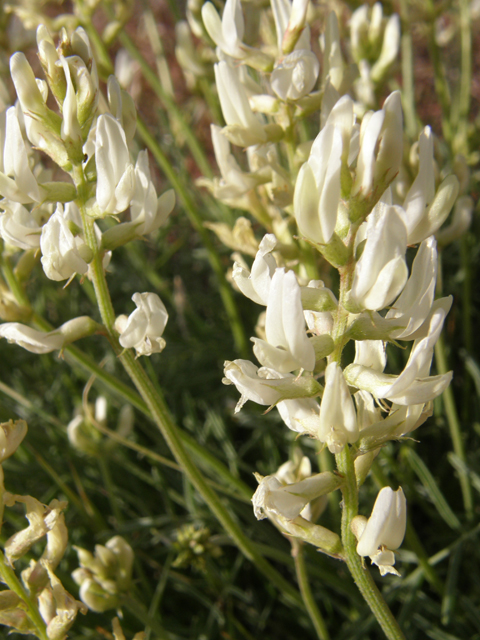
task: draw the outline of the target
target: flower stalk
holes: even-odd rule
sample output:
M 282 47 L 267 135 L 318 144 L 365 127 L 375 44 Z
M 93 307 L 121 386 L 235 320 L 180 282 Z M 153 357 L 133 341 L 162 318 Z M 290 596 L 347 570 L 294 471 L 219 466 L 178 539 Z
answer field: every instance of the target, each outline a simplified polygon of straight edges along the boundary
M 337 468 L 344 478 L 344 483 L 341 487 L 343 500 L 342 513 L 342 541 L 344 549 L 346 562 L 352 576 L 358 588 L 389 640 L 405 640 L 405 637 L 391 611 L 356 550 L 357 540 L 351 528 L 352 521 L 358 514 L 358 491 L 352 453 L 347 445 L 340 454 L 336 455 Z

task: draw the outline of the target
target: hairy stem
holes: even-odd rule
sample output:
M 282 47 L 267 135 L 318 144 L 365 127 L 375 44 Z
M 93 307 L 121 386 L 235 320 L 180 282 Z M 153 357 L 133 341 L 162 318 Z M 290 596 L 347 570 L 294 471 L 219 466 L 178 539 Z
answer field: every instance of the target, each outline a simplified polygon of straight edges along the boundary
M 344 476 L 344 483 L 341 487 L 343 498 L 342 523 L 342 539 L 346 563 L 357 586 L 388 639 L 393 640 L 406 640 L 396 620 L 372 578 L 367 568 L 363 566 L 362 560 L 356 551 L 357 541 L 351 529 L 351 522 L 358 513 L 358 491 L 353 458 L 348 445 L 336 457 L 338 471 Z

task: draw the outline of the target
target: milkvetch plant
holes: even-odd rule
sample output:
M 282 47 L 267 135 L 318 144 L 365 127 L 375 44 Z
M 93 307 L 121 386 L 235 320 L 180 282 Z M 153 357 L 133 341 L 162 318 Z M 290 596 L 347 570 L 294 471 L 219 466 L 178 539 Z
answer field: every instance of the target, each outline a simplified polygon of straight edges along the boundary
M 365 638 L 377 622 L 390 640 L 420 633 L 441 637 L 425 614 L 448 626 L 461 606 L 468 613 L 443 632 L 466 638 L 475 619 L 474 595 L 454 599 L 463 545 L 478 532 L 473 523 L 474 450 L 465 456 L 441 331 L 459 325 L 457 301 L 450 316 L 453 274 L 442 268 L 442 250 L 457 237 L 462 245 L 462 269 L 456 276 L 468 299 L 472 268 L 465 256 L 465 234 L 475 220 L 469 190 L 476 124 L 467 122 L 469 34 L 467 0 L 458 0 L 458 16 L 447 2 L 445 20 L 436 7 L 400 2 L 400 17 L 380 2 L 351 9 L 343 2 L 333 7 L 305 0 L 259 2 L 187 0 L 185 22 L 176 3 L 168 3 L 177 25 L 160 25 L 157 2 L 141 8 L 141 21 L 127 25 L 136 3 L 73 1 L 72 15 L 21 2 L 7 8 L 5 40 L 17 102 L 0 82 L 4 110 L 0 116 L 0 336 L 32 353 L 39 367 L 80 365 L 91 377 L 81 393 L 72 375 L 68 400 L 59 393 L 60 375 L 51 390 L 58 412 L 47 413 L 25 394 L 21 417 L 37 412 L 57 433 L 44 444 L 19 449 L 14 466 L 33 456 L 61 491 L 42 498 L 2 490 L 6 518 L 0 575 L 8 588 L 0 593 L 0 622 L 14 630 L 52 640 L 110 625 L 100 618 L 116 610 L 133 637 L 130 615 L 145 625 L 146 637 L 267 635 L 266 614 L 273 633 L 305 633 L 312 624 L 319 638 Z M 425 104 L 417 114 L 409 49 L 413 34 L 428 37 L 442 113 L 443 141 L 436 119 L 421 127 Z M 281 602 L 265 614 L 261 580 L 239 597 L 246 562 L 228 566 L 237 550 L 277 588 Z M 457 537 L 445 538 L 444 549 L 429 559 L 418 503 L 443 520 Z M 451 96 L 438 51 L 461 25 L 461 74 Z M 453 465 L 461 485 L 466 520 L 459 518 L 435 483 L 441 465 Z M 441 426 L 443 405 L 455 452 L 432 446 L 430 470 L 418 453 L 417 439 L 433 442 L 430 415 Z M 210 613 L 179 618 L 169 606 L 178 591 L 195 599 Z M 15 451 L 27 432 L 24 421 L 3 424 L 5 459 Z M 36 32 L 39 65 L 35 65 L 13 24 L 12 13 Z M 203 266 L 206 257 L 214 270 L 223 307 L 212 296 Z M 260 311 L 249 351 L 243 327 L 257 304 Z M 168 220 L 177 200 L 196 231 L 187 233 L 182 219 Z M 78 557 L 69 568 L 74 582 L 63 579 L 69 560 L 67 523 Z M 173 48 L 191 93 L 180 96 L 178 71 L 171 59 Z M 173 188 L 159 193 L 153 160 L 158 164 Z M 237 353 L 224 343 L 223 313 L 231 327 Z M 16 372 L 0 390 L 18 401 Z M 257 469 L 255 490 L 240 478 L 247 469 Z M 435 565 L 447 557 L 450 563 L 444 586 Z M 16 509 L 24 507 L 29 526 L 22 530 Z M 222 356 L 225 380 L 233 394 L 218 386 Z M 78 613 L 89 608 L 91 618 L 72 627 Z M 112 622 L 115 640 L 125 637 L 117 618 Z M 156 60 L 155 72 L 143 54 L 149 45 Z M 109 49 L 119 44 L 114 77 Z M 216 240 L 234 252 L 230 264 Z M 464 363 L 475 373 L 475 361 L 466 354 Z M 173 278 L 172 292 L 163 276 L 164 268 Z M 470 380 L 458 376 L 468 398 Z M 468 332 L 470 314 L 466 306 L 462 320 Z M 356 587 L 374 615 L 369 618 Z M 281 575 L 271 562 L 286 565 Z M 421 587 L 426 577 L 433 596 Z

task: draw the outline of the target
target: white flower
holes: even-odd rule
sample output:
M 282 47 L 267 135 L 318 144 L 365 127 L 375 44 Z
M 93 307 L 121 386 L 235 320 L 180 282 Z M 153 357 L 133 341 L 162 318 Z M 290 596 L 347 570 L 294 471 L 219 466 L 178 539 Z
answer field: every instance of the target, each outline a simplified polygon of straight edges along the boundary
M 379 202 L 367 218 L 365 231 L 366 241 L 363 252 L 355 267 L 355 273 L 351 290 L 351 298 L 362 308 L 370 310 L 382 309 L 393 301 L 404 287 L 408 274 L 405 258 L 407 243 L 407 236 L 405 226 L 395 207 Z
M 212 140 L 216 161 L 221 174 L 221 179 L 214 179 L 213 184 L 213 190 L 214 196 L 218 199 L 227 201 L 239 198 L 259 184 L 265 182 L 266 178 L 261 175 L 254 175 L 242 171 L 237 162 L 230 149 L 230 144 L 226 137 L 222 134 L 222 129 L 218 126 L 211 124 L 211 131 Z
M 10 69 L 11 75 L 23 113 L 32 118 L 42 118 L 47 111 L 44 99 L 40 91 L 31 67 L 25 55 L 20 52 L 15 52 L 10 59 Z
M 262 477 L 258 475 L 259 485 L 252 498 L 256 519 L 261 520 L 270 517 L 280 516 L 289 520 L 293 520 L 299 516 L 309 502 L 338 488 L 340 483 L 339 478 L 330 472 L 324 472 L 309 477 L 296 483 L 283 485 L 276 475 Z
M 239 411 L 248 399 L 262 405 L 275 405 L 282 397 L 281 391 L 275 388 L 275 384 L 267 380 L 267 376 L 268 370 L 260 369 L 250 361 L 238 359 L 232 362 L 226 361 L 224 367 L 224 384 L 234 384 L 239 392 L 241 393 L 241 397 L 235 409 L 235 414 Z
M 393 551 L 399 548 L 405 535 L 406 525 L 406 500 L 401 486 L 396 492 L 389 487 L 385 487 L 379 492 L 370 517 L 367 522 L 360 516 L 355 518 L 351 525 L 358 540 L 357 552 L 361 557 L 370 556 L 373 563 L 377 565 L 382 576 L 388 573 L 399 575 L 393 566 L 395 559 Z
M 293 206 L 299 230 L 308 240 L 320 244 L 329 243 L 335 228 L 340 197 L 340 179 L 342 148 L 342 138 L 339 130 L 331 123 L 327 123 L 314 141 L 309 159 L 300 169 L 295 186 Z
M 76 206 L 71 203 L 67 203 L 64 214 L 63 206 L 59 203 L 55 212 L 43 227 L 40 240 L 40 247 L 42 254 L 41 260 L 44 271 L 48 278 L 58 281 L 68 279 L 76 273 L 85 274 L 88 269 L 88 263 L 92 258 L 92 253 L 81 237 L 74 236 L 67 221 L 70 208 Z
M 445 221 L 455 201 L 458 194 L 459 187 L 457 178 L 451 175 L 446 178 L 435 193 L 435 181 L 433 151 L 433 135 L 429 126 L 424 128 L 419 137 L 419 168 L 418 173 L 404 200 L 403 209 L 398 209 L 403 216 L 408 236 L 408 244 L 417 244 L 436 232 Z
M 239 412 L 248 399 L 262 405 L 274 405 L 278 403 L 284 404 L 291 399 L 300 399 L 311 398 L 319 394 L 321 387 L 312 377 L 295 377 L 291 375 L 280 376 L 278 372 L 265 367 L 259 368 L 251 362 L 239 359 L 232 362 L 226 361 L 224 365 L 225 378 L 221 381 L 226 385 L 233 384 L 242 395 L 235 409 L 235 413 Z
M 260 244 L 250 273 L 237 262 L 234 263 L 232 276 L 236 284 L 243 294 L 258 304 L 267 305 L 272 278 L 277 266 L 275 259 L 272 254 L 277 242 L 276 237 L 272 234 L 265 235 Z
M 135 171 L 130 159 L 125 133 L 119 122 L 109 114 L 103 114 L 98 118 L 96 130 L 95 152 L 97 175 L 97 182 L 96 199 L 101 212 L 110 214 L 121 213 L 129 206 L 135 191 Z
M 271 0 L 271 6 L 275 24 L 278 50 L 279 54 L 284 53 L 290 53 L 293 48 L 298 49 L 309 49 L 310 45 L 310 31 L 308 25 L 306 25 L 306 16 L 309 0 L 293 0 L 293 5 L 290 0 Z
M 224 131 L 230 141 L 245 147 L 266 142 L 267 138 L 264 128 L 259 119 L 253 112 L 250 106 L 246 92 L 240 80 L 238 71 L 230 67 L 224 60 L 214 65 L 216 83 L 222 112 L 227 126 Z M 234 140 L 229 132 L 235 134 Z
M 349 391 L 341 367 L 335 362 L 328 364 L 325 373 L 325 387 L 320 408 L 320 414 L 318 418 L 318 425 L 317 436 L 320 441 L 326 443 L 330 451 L 335 454 L 342 451 L 346 443 L 352 443 L 357 440 L 359 434 L 355 409 L 352 396 Z
M 302 50 L 300 49 L 293 52 L 283 58 L 275 67 L 271 76 L 271 89 L 283 100 L 298 100 L 311 92 L 316 82 L 318 75 L 320 66 L 317 57 L 309 50 Z
M 33 353 L 40 354 L 48 353 L 62 348 L 64 344 L 65 340 L 63 335 L 57 331 L 47 333 L 40 331 L 19 323 L 5 323 L 0 325 L 0 337 L 6 338 L 8 342 L 16 344 Z
M 43 196 L 43 189 L 38 185 L 37 181 L 30 168 L 26 145 L 22 135 L 15 107 L 11 107 L 6 111 L 5 132 L 5 141 L 3 150 L 2 169 L 0 176 L 0 194 L 7 199 L 24 204 L 34 202 L 40 202 Z
M 168 313 L 163 303 L 157 294 L 151 293 L 136 293 L 131 297 L 138 308 L 127 318 L 120 316 L 115 323 L 115 327 L 120 334 L 119 342 L 123 348 L 135 348 L 137 357 L 143 355 L 149 356 L 153 353 L 160 353 L 164 348 L 166 343 L 162 337 L 168 318 Z
M 51 332 L 46 332 L 38 331 L 28 326 L 16 322 L 0 324 L 0 337 L 6 338 L 8 342 L 15 343 L 33 353 L 42 354 L 61 349 L 66 345 L 79 339 L 93 334 L 97 331 L 98 327 L 97 323 L 87 316 L 81 316 L 70 320 Z
M 244 32 L 244 20 L 240 0 L 228 0 L 225 4 L 224 11 L 221 20 L 214 6 L 211 2 L 206 3 L 202 8 L 202 16 L 206 30 L 217 46 L 225 53 L 237 59 L 242 59 L 248 55 L 248 48 L 242 43 Z
M 62 115 L 61 136 L 63 140 L 72 142 L 81 146 L 82 140 L 82 136 L 77 116 L 77 98 L 75 88 L 73 84 L 70 72 L 69 62 L 64 56 L 60 56 L 60 62 L 64 71 L 67 85 L 65 98 L 63 102 L 62 111 Z
M 269 367 L 281 373 L 286 373 L 301 368 L 307 371 L 313 371 L 315 364 L 315 353 L 313 345 L 309 340 L 306 333 L 305 322 L 301 300 L 301 292 L 294 272 L 277 269 L 272 279 L 267 303 L 265 329 L 266 341 L 253 337 L 255 355 L 262 365 Z
M 15 202 L 3 201 L 2 205 L 6 210 L 0 214 L 0 234 L 6 243 L 26 250 L 39 247 L 40 243 L 41 225 L 46 212 L 41 208 L 36 208 L 29 212 L 22 204 Z
M 375 190 L 381 189 L 381 194 L 398 173 L 403 155 L 403 117 L 401 104 L 400 93 L 395 90 L 385 101 L 382 110 L 365 114 L 362 123 L 360 133 L 360 151 L 358 156 L 356 174 L 352 189 L 352 195 L 358 195 L 363 198 L 369 198 Z
M 431 309 L 434 297 L 437 271 L 437 255 L 435 238 L 431 236 L 421 244 L 413 263 L 411 274 L 401 294 L 385 317 L 402 328 L 392 332 L 391 337 L 398 339 L 406 339 L 418 329 L 425 321 Z
M 349 385 L 368 391 L 377 399 L 386 399 L 403 406 L 426 403 L 441 394 L 451 381 L 452 372 L 443 375 L 429 376 L 434 346 L 441 332 L 446 314 L 449 310 L 442 305 L 434 306 L 428 327 L 428 334 L 421 339 L 415 340 L 407 363 L 402 373 L 398 376 L 383 373 L 366 366 L 358 364 L 350 364 L 344 371 L 345 377 Z
M 151 178 L 148 162 L 148 150 L 143 150 L 138 155 L 135 170 L 135 189 L 130 206 L 131 217 L 131 221 L 139 225 L 135 230 L 138 235 L 146 235 L 156 230 L 165 223 L 175 204 L 175 194 L 173 190 L 169 190 L 157 199 L 156 191 Z

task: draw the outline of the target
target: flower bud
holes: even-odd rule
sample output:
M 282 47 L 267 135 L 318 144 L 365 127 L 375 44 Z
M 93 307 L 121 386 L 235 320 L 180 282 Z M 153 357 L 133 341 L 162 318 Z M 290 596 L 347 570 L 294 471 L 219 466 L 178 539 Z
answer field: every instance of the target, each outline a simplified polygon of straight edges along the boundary
M 305 28 L 307 11 L 309 4 L 309 0 L 293 0 L 289 21 L 282 40 L 282 52 L 289 55 L 294 49 L 300 46 L 299 40 Z
M 66 633 L 72 625 L 79 611 L 84 614 L 87 613 L 87 608 L 80 602 L 74 599 L 65 589 L 58 578 L 54 574 L 48 563 L 46 563 L 45 567 L 50 584 L 47 588 L 42 591 L 39 607 L 47 625 L 47 636 L 49 640 L 64 640 Z
M 134 556 L 132 548 L 121 536 L 116 536 L 107 542 L 105 546 L 97 545 L 95 549 L 95 556 L 81 548 L 75 547 L 79 556 L 80 568 L 74 571 L 72 576 L 80 587 L 80 598 L 92 611 L 101 612 L 118 606 L 120 597 L 130 586 Z
M 61 65 L 58 65 L 59 57 L 53 41 L 45 25 L 38 25 L 36 35 L 38 50 L 38 56 L 48 82 L 48 84 L 56 100 L 59 105 L 63 104 L 67 90 L 67 84 L 65 74 Z
M 13 54 L 10 60 L 10 70 L 12 79 L 24 114 L 37 119 L 42 119 L 47 114 L 47 108 L 42 95 L 39 89 L 31 67 L 23 53 L 18 52 Z
M 23 204 L 34 202 L 39 202 L 43 199 L 44 193 L 30 168 L 26 145 L 21 132 L 20 126 L 15 107 L 10 107 L 6 113 L 6 128 L 5 143 L 3 151 L 3 173 L 0 173 L 0 194 L 10 200 Z
M 322 84 L 326 86 L 330 85 L 338 92 L 343 89 L 345 70 L 345 66 L 341 50 L 338 20 L 335 11 L 330 11 L 327 20 L 323 42 L 323 59 Z M 341 96 L 337 95 L 337 99 Z
M 364 200 L 373 198 L 375 203 L 397 174 L 403 157 L 403 119 L 400 94 L 397 90 L 386 99 L 382 109 L 363 118 L 360 134 L 360 150 L 357 162 L 356 176 L 352 188 L 352 195 Z
M 95 153 L 97 173 L 97 187 L 96 194 L 97 202 L 101 212 L 110 214 L 121 213 L 129 206 L 135 191 L 135 171 L 131 162 L 124 130 L 116 119 L 109 114 L 103 114 L 98 118 L 96 132 Z
M 62 114 L 63 116 L 61 128 L 61 138 L 66 143 L 66 147 L 70 157 L 77 163 L 83 161 L 82 140 L 82 136 L 80 127 L 77 116 L 77 101 L 74 87 L 71 78 L 69 65 L 66 59 L 62 55 L 60 62 L 64 71 L 67 84 L 67 88 L 65 98 L 62 107 Z
M 394 13 L 388 20 L 386 24 L 383 36 L 382 48 L 378 59 L 372 67 L 371 72 L 371 77 L 374 82 L 378 83 L 384 79 L 388 71 L 397 58 L 399 53 L 401 32 L 400 27 L 400 19 L 398 15 Z
M 186 78 L 189 89 L 194 87 L 196 78 L 204 78 L 207 74 L 206 66 L 202 63 L 194 46 L 191 36 L 190 27 L 186 21 L 178 21 L 175 26 L 175 56 Z
M 355 442 L 358 438 L 359 433 L 353 399 L 348 389 L 341 367 L 336 362 L 330 362 L 325 371 L 325 388 L 320 408 L 317 436 L 320 441 L 326 443 L 330 451 L 335 454 L 340 453 L 346 444 Z
M 379 310 L 389 305 L 399 294 L 405 284 L 408 274 L 405 258 L 407 243 L 407 236 L 404 223 L 395 208 L 380 202 L 375 207 L 365 222 L 366 228 L 365 234 L 367 239 L 363 252 L 355 267 L 355 272 L 351 290 L 351 300 L 362 308 L 370 310 Z

